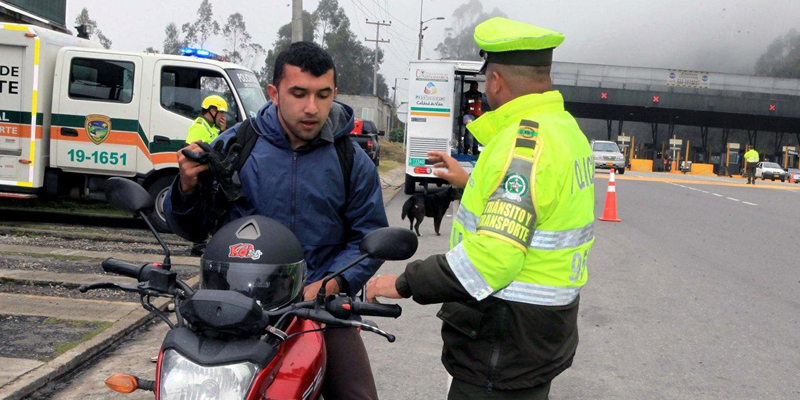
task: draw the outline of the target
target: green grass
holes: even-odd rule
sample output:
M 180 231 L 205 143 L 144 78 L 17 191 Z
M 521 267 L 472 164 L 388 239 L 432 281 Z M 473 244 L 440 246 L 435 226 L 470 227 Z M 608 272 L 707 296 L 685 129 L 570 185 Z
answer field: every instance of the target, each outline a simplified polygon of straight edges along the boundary
M 400 164 L 405 163 L 405 154 L 403 150 L 402 143 L 398 143 L 386 141 L 380 141 L 381 165 L 386 161 L 394 161 Z
M 63 199 L 53 200 L 29 199 L 0 199 L 0 208 L 29 210 L 34 209 L 46 211 L 52 211 L 91 214 L 117 215 L 120 216 L 131 216 L 130 213 L 117 210 L 106 203 L 101 202 L 76 201 Z
M 382 173 L 386 173 L 390 171 L 400 167 L 401 163 L 391 160 L 381 160 L 381 162 L 378 168 L 379 172 Z
M 17 224 L 8 226 L 17 228 L 26 229 L 34 229 L 43 231 L 62 232 L 75 232 L 84 233 L 103 234 L 107 234 L 108 232 L 103 230 L 85 227 L 75 226 L 59 226 L 51 225 L 29 224 Z
M 70 350 L 78 345 L 91 339 L 108 328 L 113 325 L 111 322 L 89 322 L 79 321 L 63 320 L 55 318 L 48 318 L 43 321 L 46 324 L 65 324 L 77 328 L 82 328 L 93 327 L 93 329 L 85 333 L 78 339 L 70 342 L 60 343 L 55 346 L 54 352 L 50 358 L 42 361 L 48 361 L 53 359 Z
M 12 252 L 0 251 L 0 255 L 13 256 L 20 256 L 33 258 L 48 259 L 52 259 L 64 261 L 102 261 L 104 258 L 90 257 L 86 257 L 70 255 L 50 254 L 29 253 L 21 252 Z

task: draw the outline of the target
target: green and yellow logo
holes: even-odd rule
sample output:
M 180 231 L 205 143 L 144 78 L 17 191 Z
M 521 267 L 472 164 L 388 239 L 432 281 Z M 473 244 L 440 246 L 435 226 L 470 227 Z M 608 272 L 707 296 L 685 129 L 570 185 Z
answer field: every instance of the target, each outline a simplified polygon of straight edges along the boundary
M 109 117 L 102 115 L 98 115 L 87 115 L 85 122 L 85 130 L 88 137 L 92 142 L 98 145 L 105 141 L 109 136 L 111 129 L 111 121 Z
M 517 134 L 527 138 L 535 137 L 538 136 L 538 130 L 539 126 L 537 122 L 533 121 L 526 120 L 522 119 L 520 123 Z
M 504 192 L 503 197 L 515 201 L 520 202 L 527 194 L 529 190 L 529 180 L 524 176 L 517 173 L 510 173 L 505 177 L 504 184 Z

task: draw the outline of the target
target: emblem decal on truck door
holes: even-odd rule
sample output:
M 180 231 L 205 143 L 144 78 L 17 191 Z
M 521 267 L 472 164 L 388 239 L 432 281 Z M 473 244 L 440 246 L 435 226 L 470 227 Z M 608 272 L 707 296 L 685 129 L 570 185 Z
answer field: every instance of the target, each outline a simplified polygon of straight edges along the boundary
M 102 115 L 92 114 L 94 115 L 87 115 L 85 122 L 85 130 L 88 137 L 92 142 L 98 145 L 105 141 L 109 136 L 111 129 L 111 121 L 109 117 Z

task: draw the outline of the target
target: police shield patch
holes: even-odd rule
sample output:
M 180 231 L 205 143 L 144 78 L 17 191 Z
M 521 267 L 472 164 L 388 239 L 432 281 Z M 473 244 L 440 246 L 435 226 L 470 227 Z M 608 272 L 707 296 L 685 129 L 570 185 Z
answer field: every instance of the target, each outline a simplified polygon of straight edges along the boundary
M 503 185 L 504 192 L 502 196 L 504 198 L 518 202 L 522 201 L 522 198 L 526 196 L 529 190 L 529 180 L 523 175 L 511 172 L 505 177 Z
M 109 136 L 111 129 L 111 121 L 109 117 L 102 115 L 87 115 L 85 122 L 85 130 L 88 137 L 92 142 L 98 145 L 105 141 Z

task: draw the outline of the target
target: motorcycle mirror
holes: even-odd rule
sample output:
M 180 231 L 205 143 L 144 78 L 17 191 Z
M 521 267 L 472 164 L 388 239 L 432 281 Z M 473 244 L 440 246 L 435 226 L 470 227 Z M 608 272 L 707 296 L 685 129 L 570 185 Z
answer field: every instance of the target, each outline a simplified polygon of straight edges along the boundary
M 148 219 L 147 215 L 154 210 L 155 205 L 153 199 L 147 191 L 140 185 L 128 179 L 117 177 L 112 177 L 107 180 L 104 186 L 104 192 L 107 200 L 111 205 L 119 210 L 137 214 L 143 219 L 163 249 L 165 254 L 163 268 L 169 270 L 171 266 L 171 261 L 169 249 L 152 224 Z
M 371 258 L 381 260 L 404 260 L 413 256 L 417 250 L 418 244 L 417 236 L 410 230 L 397 227 L 386 227 L 374 231 L 365 236 L 361 242 L 359 248 L 362 253 L 366 254 Z
M 107 200 L 116 209 L 136 214 L 141 211 L 147 213 L 151 212 L 154 208 L 154 201 L 147 191 L 140 185 L 128 179 L 117 177 L 112 177 L 105 182 L 104 191 Z

